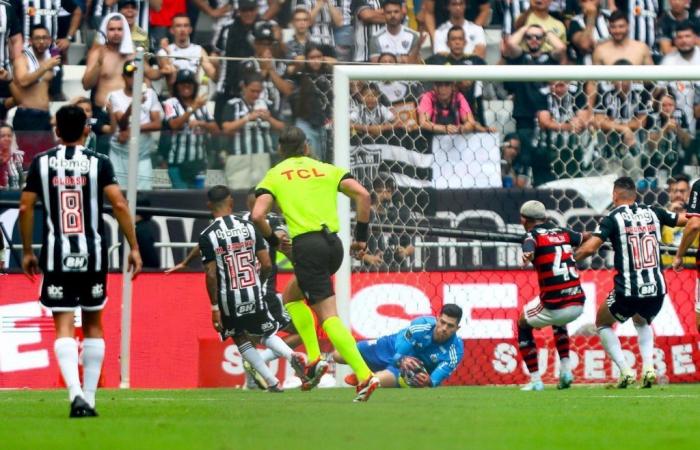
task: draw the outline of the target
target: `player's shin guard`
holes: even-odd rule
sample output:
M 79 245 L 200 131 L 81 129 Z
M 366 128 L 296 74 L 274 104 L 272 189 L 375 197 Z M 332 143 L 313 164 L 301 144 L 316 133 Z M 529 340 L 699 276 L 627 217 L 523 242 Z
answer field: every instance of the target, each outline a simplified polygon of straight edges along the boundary
M 342 322 L 339 317 L 333 316 L 323 322 L 322 327 L 327 334 L 332 344 L 346 362 L 352 369 L 361 383 L 367 380 L 372 374 L 372 373 L 363 359 L 359 351 L 355 340 L 349 331 Z
M 69 395 L 71 403 L 77 396 L 84 397 L 80 382 L 78 367 L 78 344 L 74 338 L 66 337 L 55 339 L 54 347 L 54 351 L 65 383 L 69 391 Z
M 279 383 L 279 381 L 274 375 L 265 363 L 258 352 L 249 341 L 239 345 L 239 350 L 243 358 L 250 363 L 253 368 L 263 377 L 268 384 L 268 386 L 273 386 Z
M 653 331 L 650 325 L 646 324 L 642 325 L 641 326 L 635 323 L 635 327 L 638 335 L 638 341 L 639 349 L 642 361 L 643 370 L 653 369 L 653 354 L 654 338 Z
M 105 350 L 105 341 L 101 338 L 85 338 L 83 342 L 83 371 L 84 377 L 83 388 L 86 400 L 91 407 L 95 408 L 95 397 L 104 358 Z
M 604 326 L 597 329 L 602 344 L 608 354 L 618 367 L 623 374 L 628 373 L 629 371 L 629 366 L 624 356 L 619 339 L 610 326 Z
M 533 380 L 538 380 L 540 377 L 539 373 L 537 349 L 534 339 L 532 329 L 528 327 L 518 327 L 518 340 L 520 353 L 524 361 Z
M 320 358 L 320 349 L 315 327 L 315 323 L 312 311 L 303 300 L 286 303 L 285 306 L 291 317 L 293 323 L 305 347 L 307 355 L 309 361 L 314 361 Z
M 553 331 L 557 353 L 558 353 L 561 365 L 560 370 L 562 372 L 570 372 L 569 359 L 570 344 L 568 332 L 566 326 L 561 327 L 553 326 Z

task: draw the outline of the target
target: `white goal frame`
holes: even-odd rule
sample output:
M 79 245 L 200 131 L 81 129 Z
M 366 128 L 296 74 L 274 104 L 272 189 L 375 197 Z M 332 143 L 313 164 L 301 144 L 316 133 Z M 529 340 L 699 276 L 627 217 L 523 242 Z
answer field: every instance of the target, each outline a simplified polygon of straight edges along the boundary
M 564 81 L 623 81 L 627 80 L 644 81 L 700 81 L 700 66 L 683 66 L 579 66 L 575 65 L 557 66 L 497 65 L 475 66 L 386 65 L 335 65 L 333 74 L 334 164 L 341 167 L 350 168 L 350 122 L 349 118 L 350 96 L 350 80 L 377 81 L 405 80 L 410 81 L 443 81 L 474 80 L 502 82 L 563 80 Z M 338 313 L 346 325 L 350 326 L 351 270 L 351 262 L 349 257 L 345 257 L 335 279 L 335 285 Z M 340 230 L 339 235 L 345 248 L 349 249 L 351 241 L 351 207 L 349 199 L 341 195 L 338 202 L 338 211 L 340 222 Z

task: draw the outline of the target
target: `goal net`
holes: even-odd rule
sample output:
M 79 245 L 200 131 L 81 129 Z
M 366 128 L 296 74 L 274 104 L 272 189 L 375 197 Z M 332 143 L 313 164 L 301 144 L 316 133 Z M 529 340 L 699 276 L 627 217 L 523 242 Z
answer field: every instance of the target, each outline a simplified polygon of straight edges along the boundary
M 340 311 L 358 339 L 373 339 L 405 328 L 414 317 L 437 314 L 444 303 L 457 303 L 465 312 L 458 334 L 464 341 L 465 356 L 448 384 L 514 384 L 528 381 L 526 369 L 518 353 L 517 320 L 525 305 L 538 299 L 539 289 L 534 268 L 519 266 L 524 229 L 519 222 L 520 204 L 533 198 L 544 203 L 551 221 L 578 231 L 592 231 L 611 206 L 612 181 L 627 174 L 637 182 L 640 202 L 670 208 L 682 208 L 688 196 L 689 183 L 673 183 L 685 174 L 693 181 L 698 175 L 698 156 L 693 109 L 700 73 L 683 67 L 577 66 L 545 67 L 511 66 L 392 66 L 336 66 L 334 73 L 334 147 L 336 165 L 348 167 L 372 194 L 371 236 L 364 261 L 346 261 L 336 280 Z M 654 320 L 656 369 L 662 381 L 700 381 L 696 365 L 700 363 L 694 315 L 695 271 L 665 271 L 669 292 L 659 316 Z M 587 299 L 582 316 L 567 326 L 571 339 L 571 362 L 577 382 L 601 383 L 618 377 L 615 367 L 606 356 L 595 331 L 595 312 L 613 287 L 612 251 L 603 251 L 578 266 Z M 559 362 L 550 327 L 534 333 L 539 349 L 540 370 L 546 383 L 557 379 Z M 630 321 L 616 328 L 632 368 L 642 369 L 633 325 Z M 345 243 L 349 242 L 354 217 L 348 201 L 340 205 Z M 671 248 L 679 243 L 682 229 L 664 229 L 664 242 Z M 475 122 L 459 127 L 466 110 L 470 110 Z M 536 92 L 538 101 L 523 102 L 521 97 Z M 669 267 L 671 258 L 667 253 L 662 262 Z

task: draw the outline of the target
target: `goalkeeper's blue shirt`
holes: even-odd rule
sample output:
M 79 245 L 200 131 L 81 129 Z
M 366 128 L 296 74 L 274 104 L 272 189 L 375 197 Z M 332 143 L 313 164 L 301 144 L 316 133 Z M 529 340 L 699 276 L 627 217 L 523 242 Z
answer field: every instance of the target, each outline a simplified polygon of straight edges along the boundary
M 431 316 L 416 318 L 411 322 L 410 326 L 392 335 L 386 336 L 377 340 L 377 347 L 388 349 L 393 347 L 393 355 L 390 362 L 396 367 L 403 356 L 412 356 L 421 360 L 429 373 L 433 387 L 437 387 L 452 374 L 462 359 L 464 353 L 462 340 L 456 334 L 448 341 L 441 343 L 433 342 L 433 332 L 436 325 L 436 318 Z

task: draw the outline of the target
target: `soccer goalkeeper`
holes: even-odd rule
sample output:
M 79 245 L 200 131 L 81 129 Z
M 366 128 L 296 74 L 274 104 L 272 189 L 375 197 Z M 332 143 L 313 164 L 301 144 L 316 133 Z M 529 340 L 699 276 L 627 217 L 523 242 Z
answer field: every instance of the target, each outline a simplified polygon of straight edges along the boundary
M 462 317 L 462 309 L 454 304 L 445 304 L 437 317 L 427 316 L 414 319 L 408 327 L 394 334 L 382 337 L 376 340 L 358 342 L 357 347 L 369 367 L 379 379 L 381 387 L 437 387 L 452 374 L 462 359 L 463 355 L 463 342 L 456 334 Z M 346 384 L 357 385 L 358 381 L 354 373 L 345 377 Z M 339 353 L 335 352 L 333 356 L 336 362 L 341 363 L 345 362 Z

